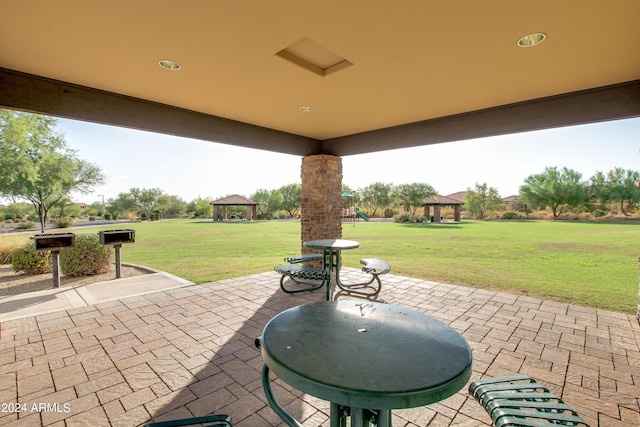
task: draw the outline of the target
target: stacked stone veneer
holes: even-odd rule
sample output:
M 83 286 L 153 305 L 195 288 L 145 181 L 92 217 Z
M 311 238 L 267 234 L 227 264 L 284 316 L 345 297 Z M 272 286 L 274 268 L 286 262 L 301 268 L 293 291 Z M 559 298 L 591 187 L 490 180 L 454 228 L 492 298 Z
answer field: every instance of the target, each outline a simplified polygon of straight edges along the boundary
M 301 171 L 302 190 L 301 207 L 301 233 L 302 241 L 317 239 L 340 239 L 342 235 L 342 225 L 341 221 L 342 207 L 342 159 L 336 156 L 326 155 L 312 155 L 303 157 Z M 312 251 L 303 248 L 303 253 L 307 253 Z

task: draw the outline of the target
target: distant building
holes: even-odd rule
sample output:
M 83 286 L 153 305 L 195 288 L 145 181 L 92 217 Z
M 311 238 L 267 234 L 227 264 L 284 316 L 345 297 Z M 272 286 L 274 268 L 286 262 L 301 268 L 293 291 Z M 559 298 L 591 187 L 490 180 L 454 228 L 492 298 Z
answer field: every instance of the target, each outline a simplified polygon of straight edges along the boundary
M 464 199 L 467 192 L 465 191 L 460 191 L 446 196 L 445 197 L 461 202 L 464 202 Z

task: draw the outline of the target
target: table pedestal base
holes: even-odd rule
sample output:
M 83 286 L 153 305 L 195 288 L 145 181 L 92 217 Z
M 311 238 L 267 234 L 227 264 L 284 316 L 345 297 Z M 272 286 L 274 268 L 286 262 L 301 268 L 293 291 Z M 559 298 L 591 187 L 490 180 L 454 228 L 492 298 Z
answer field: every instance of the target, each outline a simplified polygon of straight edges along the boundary
M 336 404 L 337 403 L 331 403 L 330 410 L 330 427 L 347 427 L 347 418 L 351 417 L 350 427 L 391 427 L 391 410 L 380 410 L 376 411 L 360 408 L 351 408 Z
M 350 427 L 391 427 L 391 410 L 372 410 L 361 408 L 353 408 L 347 407 L 331 402 L 330 407 L 330 427 L 347 427 L 347 418 L 351 417 Z M 280 418 L 290 427 L 303 427 L 301 423 L 291 416 L 275 399 L 270 385 L 269 374 L 269 369 L 265 363 L 262 372 L 262 383 L 266 398 L 269 405 Z

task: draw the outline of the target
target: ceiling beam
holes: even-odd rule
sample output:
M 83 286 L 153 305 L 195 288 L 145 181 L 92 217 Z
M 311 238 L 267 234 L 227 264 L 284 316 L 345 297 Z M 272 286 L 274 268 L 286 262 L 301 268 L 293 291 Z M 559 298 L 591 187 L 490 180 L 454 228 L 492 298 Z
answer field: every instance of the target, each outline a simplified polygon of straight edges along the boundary
M 445 117 L 428 120 L 320 141 L 310 138 L 158 103 L 6 69 L 0 67 L 0 106 L 24 111 L 209 141 L 295 155 L 327 154 L 344 156 L 530 131 L 636 117 L 640 117 L 640 80 L 517 103 Z
M 140 99 L 6 69 L 0 67 L 0 107 L 53 116 L 166 134 L 264 150 L 303 156 L 319 152 L 319 141 L 309 138 L 259 126 Z
M 640 117 L 640 79 L 629 82 L 548 97 L 460 114 L 350 135 L 322 141 L 321 150 L 324 154 L 343 156 L 472 139 L 568 126 L 631 118 Z

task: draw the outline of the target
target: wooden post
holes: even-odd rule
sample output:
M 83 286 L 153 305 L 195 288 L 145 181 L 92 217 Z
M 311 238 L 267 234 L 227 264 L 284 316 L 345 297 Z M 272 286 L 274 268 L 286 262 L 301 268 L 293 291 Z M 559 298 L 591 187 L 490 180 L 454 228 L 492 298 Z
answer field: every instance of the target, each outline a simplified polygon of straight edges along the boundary
M 52 272 L 53 288 L 59 288 L 60 286 L 60 280 L 61 274 L 60 276 L 59 259 L 60 251 L 58 250 L 53 250 L 52 252 L 51 250 L 52 268 Z
M 115 253 L 115 262 L 116 274 L 116 278 L 120 278 L 121 276 L 121 249 L 122 245 L 120 244 L 116 244 L 118 245 L 114 245 Z

